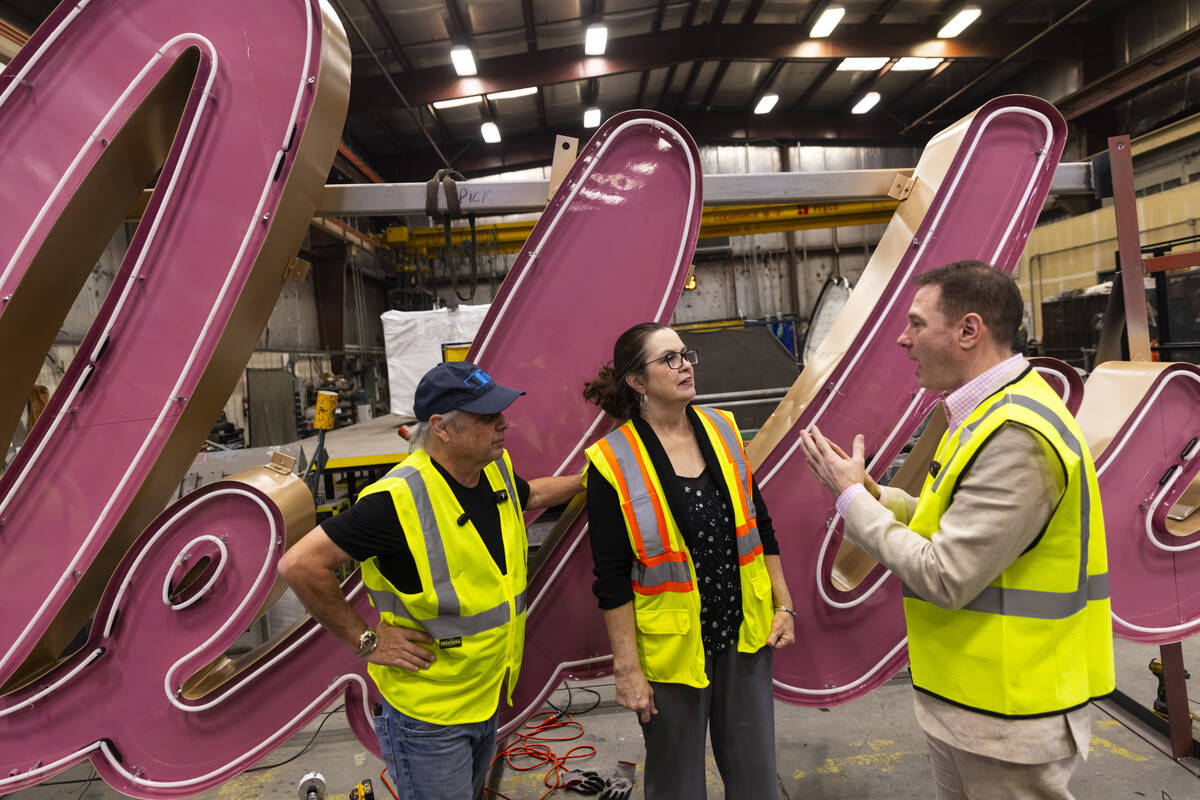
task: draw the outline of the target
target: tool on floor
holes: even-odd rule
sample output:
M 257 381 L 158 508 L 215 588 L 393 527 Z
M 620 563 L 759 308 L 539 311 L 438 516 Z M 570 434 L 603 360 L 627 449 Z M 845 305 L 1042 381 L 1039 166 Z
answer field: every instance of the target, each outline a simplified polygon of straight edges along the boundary
M 1166 686 L 1161 658 L 1153 658 L 1148 665 L 1148 670 L 1158 679 L 1158 685 L 1157 696 L 1153 704 L 1153 712 L 1160 717 L 1164 719 L 1168 719 L 1168 712 Z M 1184 680 L 1190 679 L 1190 673 L 1184 670 Z
M 376 800 L 370 778 L 364 778 L 348 793 L 348 800 Z
M 302 800 L 322 800 L 325 798 L 327 789 L 325 779 L 321 773 L 313 771 L 306 774 L 300 779 L 298 786 L 298 797 Z
M 627 761 L 618 761 L 617 768 L 613 776 L 608 781 L 605 789 L 598 800 L 628 800 L 631 794 L 636 767 L 635 763 Z

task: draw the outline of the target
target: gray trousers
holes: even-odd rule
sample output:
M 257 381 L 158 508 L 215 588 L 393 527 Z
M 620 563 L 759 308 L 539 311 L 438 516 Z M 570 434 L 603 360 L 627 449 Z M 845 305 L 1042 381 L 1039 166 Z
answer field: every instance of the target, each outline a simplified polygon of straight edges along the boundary
M 1074 800 L 1068 788 L 1069 780 L 1081 760 L 1078 753 L 1066 758 L 1041 764 L 1021 764 L 1002 761 L 961 750 L 927 735 L 937 800 Z
M 732 649 L 705 663 L 710 685 L 703 690 L 680 684 L 651 682 L 657 714 L 642 726 L 646 748 L 644 776 L 645 800 L 706 800 L 705 732 L 710 736 L 716 764 L 724 784 L 726 800 L 772 800 L 778 796 L 772 686 L 772 649 L 766 646 L 756 653 L 744 654 Z

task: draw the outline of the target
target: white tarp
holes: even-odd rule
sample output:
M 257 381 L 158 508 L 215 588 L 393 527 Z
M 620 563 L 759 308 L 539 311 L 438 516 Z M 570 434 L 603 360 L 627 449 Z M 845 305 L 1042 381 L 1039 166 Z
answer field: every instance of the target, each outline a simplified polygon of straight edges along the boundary
M 459 305 L 456 310 L 442 309 L 409 312 L 401 311 L 387 311 L 381 315 L 388 372 L 391 413 L 403 416 L 413 416 L 413 397 L 420 378 L 431 368 L 442 361 L 442 344 L 468 342 L 473 340 L 489 308 L 489 304 L 476 305 Z

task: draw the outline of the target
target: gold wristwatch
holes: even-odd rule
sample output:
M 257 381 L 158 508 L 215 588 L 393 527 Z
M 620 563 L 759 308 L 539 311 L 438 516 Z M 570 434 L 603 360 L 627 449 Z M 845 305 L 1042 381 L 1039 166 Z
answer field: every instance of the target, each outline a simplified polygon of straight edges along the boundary
M 369 657 L 376 649 L 378 642 L 378 636 L 375 630 L 371 628 L 367 628 L 359 637 L 358 655 L 364 658 Z

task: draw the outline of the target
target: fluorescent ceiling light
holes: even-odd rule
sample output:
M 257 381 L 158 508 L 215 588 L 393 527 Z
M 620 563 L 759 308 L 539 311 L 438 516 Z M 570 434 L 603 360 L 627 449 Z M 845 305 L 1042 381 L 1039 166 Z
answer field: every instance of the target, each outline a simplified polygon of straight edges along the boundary
M 501 137 L 500 132 L 497 126 L 494 122 L 484 122 L 481 126 L 481 133 L 485 142 L 490 143 L 497 143 L 501 141 Z
M 479 95 L 447 100 L 437 101 L 432 104 L 434 108 L 440 110 L 475 104 L 483 101 Z
M 486 96 L 489 101 L 493 101 L 505 99 L 515 98 L 532 95 L 537 93 L 537 87 L 525 87 L 523 88 L 487 94 Z
M 851 110 L 851 114 L 863 114 L 867 112 L 877 104 L 881 98 L 878 92 L 871 91 L 864 95 Z
M 450 53 L 455 71 L 460 76 L 472 76 L 478 74 L 472 52 L 467 46 L 459 46 L 451 49 Z
M 953 38 L 959 35 L 980 16 L 981 12 L 977 7 L 968 6 L 964 8 L 957 14 L 944 26 L 938 31 L 937 38 Z
M 886 57 L 873 57 L 869 58 L 863 57 L 844 58 L 837 66 L 837 71 L 877 71 L 886 65 L 890 59 Z
M 754 109 L 754 114 L 758 115 L 767 114 L 774 108 L 777 103 L 779 98 L 777 94 L 764 94 L 761 98 Z
M 607 34 L 607 29 L 605 25 L 597 23 L 589 26 L 586 31 L 585 40 L 585 54 L 591 56 L 599 56 L 604 54 L 606 48 Z
M 822 13 L 810 31 L 810 38 L 823 38 L 829 36 L 839 23 L 843 17 L 845 12 L 845 8 L 838 6 L 830 6 Z
M 598 108 L 590 108 L 585 111 L 583 123 L 585 128 L 593 128 L 598 127 L 601 121 L 601 110 Z
M 943 58 L 902 57 L 898 60 L 896 64 L 891 68 L 895 71 L 923 71 L 932 70 L 942 63 Z

